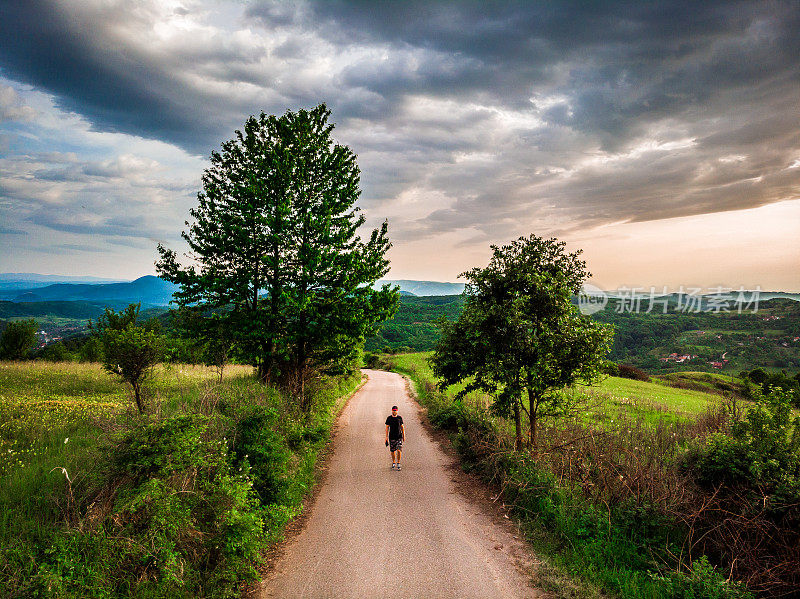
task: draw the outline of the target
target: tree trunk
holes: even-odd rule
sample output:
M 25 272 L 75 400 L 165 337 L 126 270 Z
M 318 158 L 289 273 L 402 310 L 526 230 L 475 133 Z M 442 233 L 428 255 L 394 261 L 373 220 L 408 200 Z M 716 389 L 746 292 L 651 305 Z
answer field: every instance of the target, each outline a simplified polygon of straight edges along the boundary
M 310 403 L 306 397 L 305 388 L 305 366 L 301 366 L 299 370 L 300 382 L 300 394 L 303 411 L 306 414 L 310 412 Z
M 274 363 L 274 341 L 270 340 L 266 345 L 262 344 L 262 356 L 259 361 L 258 368 L 258 375 L 259 381 L 263 384 L 269 383 L 272 377 L 272 367 Z
M 137 382 L 131 382 L 134 392 L 135 400 L 139 413 L 143 415 L 144 413 L 144 408 L 141 396 L 141 392 L 140 385 L 137 380 Z
M 530 439 L 531 454 L 535 454 L 537 450 L 537 437 L 538 405 L 539 407 L 541 397 L 530 388 L 528 388 L 529 404 Z
M 521 451 L 523 445 L 521 423 L 521 418 L 520 409 L 519 398 L 515 398 L 514 403 L 514 411 L 515 433 L 515 451 Z
M 295 374 L 300 406 L 303 413 L 307 415 L 311 412 L 310 399 L 306 397 L 305 386 L 306 372 L 308 359 L 305 340 L 301 340 L 299 344 L 297 361 Z

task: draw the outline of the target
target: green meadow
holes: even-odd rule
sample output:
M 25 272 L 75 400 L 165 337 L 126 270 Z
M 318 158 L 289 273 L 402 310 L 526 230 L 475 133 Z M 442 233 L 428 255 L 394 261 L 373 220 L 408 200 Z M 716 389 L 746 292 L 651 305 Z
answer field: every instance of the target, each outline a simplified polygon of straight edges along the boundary
M 732 384 L 731 377 L 714 373 L 684 373 L 654 377 L 648 382 L 613 376 L 608 376 L 595 385 L 578 385 L 566 392 L 581 396 L 587 406 L 583 412 L 585 417 L 602 420 L 612 419 L 618 414 L 636 418 L 641 417 L 650 424 L 660 421 L 675 422 L 685 422 L 715 407 L 720 403 L 721 395 L 711 381 L 715 380 Z M 398 354 L 389 358 L 394 367 L 421 382 L 435 383 L 435 378 L 428 361 L 433 352 Z M 478 392 L 472 392 L 465 398 L 466 402 L 481 406 L 488 406 L 492 399 Z M 453 398 L 465 385 L 455 385 L 443 391 L 447 397 Z M 705 386 L 706 390 L 679 388 L 672 385 L 687 380 L 694 386 L 700 387 Z
M 250 366 L 227 366 L 221 381 L 213 368 L 183 365 L 157 366 L 146 385 L 147 415 L 138 414 L 128 388 L 98 364 L 31 362 L 0 362 L 0 597 L 239 597 L 245 583 L 257 579 L 264 552 L 281 537 L 284 525 L 301 511 L 303 499 L 314 484 L 316 458 L 327 441 L 331 425 L 344 401 L 360 382 L 360 374 L 319 380 L 313 386 L 314 410 L 303 415 L 286 395 L 257 381 Z

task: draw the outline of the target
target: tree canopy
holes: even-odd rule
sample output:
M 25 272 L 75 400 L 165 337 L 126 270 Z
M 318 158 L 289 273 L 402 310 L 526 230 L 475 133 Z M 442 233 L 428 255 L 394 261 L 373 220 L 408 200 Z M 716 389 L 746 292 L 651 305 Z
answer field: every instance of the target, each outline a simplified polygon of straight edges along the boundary
M 8 322 L 0 337 L 0 358 L 5 359 L 16 360 L 24 358 L 36 343 L 37 322 L 33 319 L 24 320 Z
M 163 351 L 163 338 L 160 334 L 160 325 L 155 318 L 143 323 L 139 322 L 140 304 L 130 304 L 126 309 L 119 312 L 106 308 L 103 315 L 99 317 L 96 323 L 90 323 L 91 331 L 101 342 L 103 349 L 103 366 L 105 370 L 120 377 L 131 386 L 138 411 L 142 414 L 146 411 L 142 390 L 142 384 L 152 372 L 153 367 L 160 361 Z
M 521 442 L 520 408 L 527 413 L 530 425 L 529 442 L 535 450 L 537 439 L 537 424 L 540 418 L 558 413 L 562 406 L 558 390 L 579 380 L 593 380 L 599 376 L 602 359 L 609 349 L 612 331 L 581 314 L 570 300 L 589 276 L 584 262 L 578 259 L 580 252 L 564 253 L 565 243 L 532 235 L 501 247 L 492 246 L 493 254 L 488 267 L 473 269 L 461 275 L 467 279 L 465 308 L 456 322 L 443 322 L 443 333 L 431 359 L 434 372 L 444 387 L 463 381 L 468 381 L 460 396 L 472 390 L 481 390 L 495 396 L 494 410 L 502 414 L 513 414 L 516 422 L 518 448 Z M 523 393 L 527 393 L 527 406 L 521 401 Z
M 257 367 L 261 379 L 288 385 L 304 401 L 304 383 L 313 372 L 341 370 L 350 366 L 365 336 L 374 334 L 379 324 L 395 313 L 398 291 L 385 286 L 373 290 L 373 283 L 388 272 L 386 253 L 390 247 L 386 221 L 363 242 L 356 231 L 366 222 L 358 207 L 360 173 L 353 151 L 333 141 L 329 109 L 323 104 L 311 110 L 289 111 L 282 116 L 251 116 L 234 138 L 223 143 L 220 152 L 212 152 L 211 165 L 205 172 L 197 207 L 190 211 L 194 221 L 182 235 L 187 242 L 194 265 L 180 266 L 175 251 L 159 246 L 158 271 L 163 278 L 182 286 L 175 296 L 179 306 L 202 304 L 212 307 L 245 359 Z

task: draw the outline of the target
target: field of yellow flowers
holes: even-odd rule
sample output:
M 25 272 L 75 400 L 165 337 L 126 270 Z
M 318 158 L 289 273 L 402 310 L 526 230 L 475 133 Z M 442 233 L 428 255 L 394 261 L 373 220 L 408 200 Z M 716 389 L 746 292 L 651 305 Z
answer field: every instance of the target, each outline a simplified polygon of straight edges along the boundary
M 215 368 L 167 364 L 157 367 L 144 385 L 146 414 L 139 414 L 128 385 L 96 364 L 33 362 L 0 362 L 0 597 L 57 597 L 65 599 L 92 597 L 239 597 L 242 583 L 256 580 L 263 553 L 280 537 L 288 520 L 301 511 L 304 497 L 314 485 L 316 459 L 326 444 L 337 412 L 362 380 L 358 369 L 346 376 L 321 378 L 314 383 L 312 411 L 303 414 L 289 394 L 258 382 L 251 367 L 228 365 L 221 381 Z
M 110 417 L 130 409 L 131 404 L 130 391 L 121 380 L 105 371 L 99 364 L 61 362 L 24 361 L 20 362 L 0 362 L 0 476 L 12 473 L 16 469 L 36 464 L 42 453 L 76 441 L 80 437 L 98 432 Z M 158 366 L 147 386 L 151 402 L 174 401 L 181 396 L 199 393 L 213 383 L 218 374 L 212 369 L 201 366 Z M 227 377 L 238 376 L 251 372 L 251 368 L 244 366 L 229 366 L 226 372 Z

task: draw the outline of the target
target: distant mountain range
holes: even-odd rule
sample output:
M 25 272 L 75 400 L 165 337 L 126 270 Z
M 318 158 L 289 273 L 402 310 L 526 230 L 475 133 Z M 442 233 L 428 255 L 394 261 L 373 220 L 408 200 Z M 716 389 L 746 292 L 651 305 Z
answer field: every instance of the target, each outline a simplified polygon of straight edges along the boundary
M 0 273 L 0 300 L 15 302 L 85 302 L 96 306 L 117 308 L 132 303 L 141 303 L 143 308 L 168 305 L 178 287 L 155 276 L 150 275 L 126 282 L 106 282 L 102 279 L 87 277 L 60 277 L 56 275 L 40 275 L 29 273 Z M 386 283 L 400 288 L 401 294 L 419 296 L 449 296 L 461 294 L 465 287 L 464 283 L 411 280 L 396 280 L 386 279 L 375 282 L 376 287 Z M 753 292 L 745 291 L 743 299 L 747 300 L 756 298 L 760 301 L 776 298 L 785 298 L 800 301 L 800 293 L 772 292 L 760 291 L 756 297 Z M 649 302 L 650 294 L 639 293 L 634 296 L 622 294 L 618 291 L 598 292 L 605 293 L 611 301 L 616 300 Z M 668 296 L 653 296 L 657 301 L 666 299 L 671 307 L 676 304 L 698 301 L 696 297 L 673 293 Z M 734 292 L 718 298 L 735 302 L 738 294 Z M 699 300 L 704 307 L 713 297 L 707 294 Z M 18 285 L 25 282 L 29 285 L 22 287 Z M 59 282 L 50 283 L 54 279 Z
M 101 279 L 86 277 L 74 281 L 69 277 L 58 277 L 54 275 L 38 275 L 27 273 L 21 274 L 7 273 L 0 275 L 0 300 L 18 303 L 59 302 L 84 302 L 103 307 L 107 306 L 117 308 L 132 303 L 141 303 L 143 307 L 162 306 L 168 305 L 178 287 L 155 276 L 149 275 L 127 282 L 105 282 Z M 428 281 L 402 280 L 383 280 L 376 283 L 376 287 L 386 283 L 400 287 L 401 294 L 418 296 L 457 295 L 463 291 L 465 284 Z M 53 278 L 59 282 L 48 283 Z
M 177 286 L 162 280 L 155 276 L 149 275 L 130 282 L 102 283 L 59 283 L 24 289 L 8 289 L 0 290 L 0 300 L 23 302 L 80 301 L 98 305 L 116 307 L 133 303 L 141 303 L 143 307 L 152 306 L 165 306 L 169 303 Z
M 458 283 L 412 280 L 382 280 L 375 282 L 375 288 L 387 283 L 394 286 L 399 286 L 401 294 L 406 294 L 418 296 L 432 296 L 459 295 L 464 291 L 465 283 Z
M 13 290 L 28 290 L 47 286 L 52 284 L 59 283 L 98 284 L 126 282 L 126 280 L 120 279 L 114 279 L 85 276 L 45 275 L 33 273 L 0 273 L 0 291 Z

